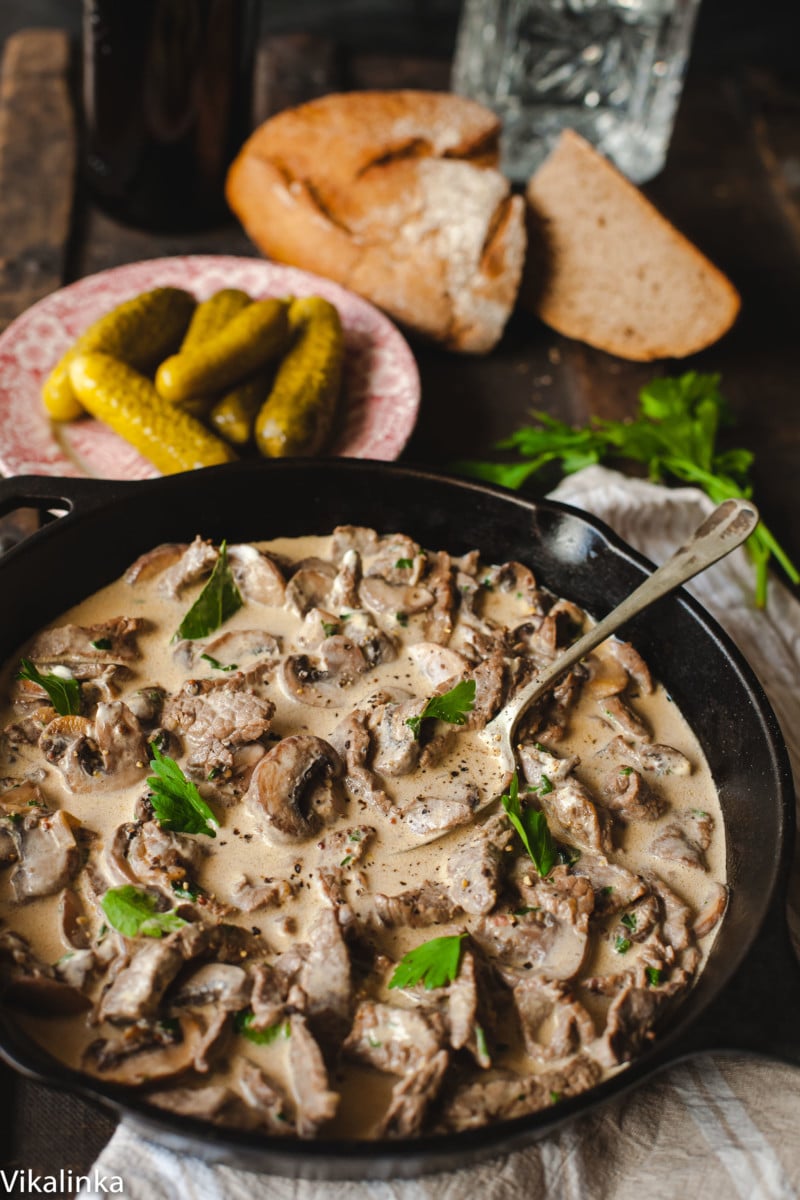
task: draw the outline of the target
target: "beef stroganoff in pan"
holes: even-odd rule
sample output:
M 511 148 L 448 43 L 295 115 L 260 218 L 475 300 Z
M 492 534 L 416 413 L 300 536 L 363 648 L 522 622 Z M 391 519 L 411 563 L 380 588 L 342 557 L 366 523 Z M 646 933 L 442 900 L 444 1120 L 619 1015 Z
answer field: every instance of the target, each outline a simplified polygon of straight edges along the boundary
M 702 968 L 726 905 L 724 826 L 713 782 L 698 741 L 632 645 L 608 640 L 527 713 L 517 731 L 516 772 L 507 778 L 480 732 L 503 704 L 587 626 L 586 613 L 542 588 L 526 565 L 420 547 L 410 536 L 342 525 L 330 535 L 227 546 L 203 540 L 158 546 L 30 641 L 6 668 L 0 799 L 0 962 L 7 996 L 27 1031 L 56 1057 L 97 1078 L 135 1088 L 153 1105 L 235 1127 L 285 1136 L 395 1137 L 465 1129 L 543 1109 L 589 1088 L 636 1056 Z

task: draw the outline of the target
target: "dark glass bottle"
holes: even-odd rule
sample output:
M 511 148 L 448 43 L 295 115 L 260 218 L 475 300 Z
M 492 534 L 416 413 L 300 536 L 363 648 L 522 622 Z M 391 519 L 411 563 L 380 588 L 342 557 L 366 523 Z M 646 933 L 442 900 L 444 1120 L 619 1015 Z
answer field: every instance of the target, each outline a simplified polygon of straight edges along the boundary
M 91 192 L 100 206 L 118 219 L 140 227 L 167 232 L 208 228 L 225 220 L 229 214 L 223 197 L 226 170 L 251 128 L 253 60 L 257 30 L 258 0 L 84 0 L 83 67 L 86 171 Z

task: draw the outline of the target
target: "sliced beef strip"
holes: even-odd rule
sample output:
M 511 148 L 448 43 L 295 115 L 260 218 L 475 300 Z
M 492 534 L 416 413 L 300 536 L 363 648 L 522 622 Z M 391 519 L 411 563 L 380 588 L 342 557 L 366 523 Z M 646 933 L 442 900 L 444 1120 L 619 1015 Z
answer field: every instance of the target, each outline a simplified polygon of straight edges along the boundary
M 389 1107 L 377 1130 L 377 1136 L 394 1137 L 407 1137 L 419 1134 L 429 1108 L 434 1101 L 442 1085 L 449 1063 L 449 1054 L 444 1050 L 440 1050 L 429 1060 L 423 1062 L 415 1073 L 399 1080 L 393 1089 Z
M 331 563 L 321 558 L 310 558 L 297 564 L 285 590 L 285 605 L 302 618 L 312 608 L 329 608 L 331 587 L 336 576 L 336 567 Z
M 444 1018 L 437 1011 L 402 1007 L 365 999 L 358 1005 L 351 1029 L 343 1044 L 343 1051 L 346 1056 L 385 1072 L 405 1076 L 416 1073 L 424 1063 L 430 1062 L 446 1043 L 446 1030 Z
M 338 1093 L 330 1089 L 329 1078 L 322 1054 L 303 1017 L 294 1013 L 290 1018 L 289 1061 L 289 1074 L 296 1107 L 296 1121 L 297 1133 L 302 1137 L 314 1137 L 321 1127 L 335 1116 L 340 1099 Z
M 159 589 L 164 595 L 172 599 L 178 599 L 183 590 L 210 574 L 216 565 L 219 555 L 218 551 L 211 541 L 205 540 L 198 535 L 190 545 L 185 548 L 177 560 L 166 566 L 169 555 L 164 555 L 165 569 L 161 573 Z M 140 568 L 135 580 L 131 577 L 136 571 L 137 565 L 142 563 L 141 558 L 129 570 L 126 576 L 129 582 L 135 582 L 145 576 Z
M 488 821 L 470 837 L 457 847 L 449 857 L 446 868 L 449 881 L 448 889 L 451 900 L 467 913 L 476 915 L 489 913 L 497 902 L 505 851 L 513 839 L 513 831 L 505 817 L 497 816 Z
M 550 751 L 540 743 L 524 742 L 518 747 L 519 759 L 526 783 L 538 791 L 544 786 L 561 784 L 569 778 L 578 760 L 574 757 L 560 757 Z
M 339 1040 L 348 1025 L 353 995 L 350 958 L 335 911 L 331 908 L 323 908 L 316 916 L 310 932 L 307 955 L 299 973 L 298 982 L 307 998 L 305 1012 L 309 1026 L 317 1037 L 324 1042 Z
M 629 677 L 642 695 L 650 695 L 654 690 L 654 684 L 649 668 L 631 643 L 612 638 L 606 642 L 606 648 L 624 668 Z
M 431 609 L 435 601 L 435 595 L 426 582 L 418 585 L 412 585 L 408 583 L 390 583 L 379 575 L 365 577 L 359 586 L 358 595 L 360 606 L 379 616 L 398 619 L 405 618 Z
M 394 584 L 417 584 L 426 567 L 426 556 L 417 543 L 405 534 L 390 534 L 382 537 L 373 551 L 369 551 L 367 574 L 371 576 L 378 576 Z
M 474 680 L 476 685 L 474 707 L 465 717 L 464 728 L 482 730 L 501 708 L 504 700 L 506 687 L 505 680 L 505 663 L 502 651 L 498 650 L 485 659 L 465 677 Z
M 620 819 L 626 822 L 639 821 L 654 821 L 662 816 L 667 806 L 666 799 L 658 792 L 653 790 L 640 774 L 629 766 L 620 766 L 616 772 L 607 777 L 597 795 L 599 801 Z
M 453 649 L 434 642 L 418 642 L 409 647 L 409 656 L 423 676 L 435 687 L 446 684 L 451 687 L 456 680 L 464 677 L 471 664 L 464 655 Z
M 513 1000 L 527 1053 L 538 1061 L 565 1057 L 591 1045 L 596 1037 L 595 1026 L 589 1013 L 572 994 L 566 985 L 550 980 L 527 976 L 513 988 Z
M 559 840 L 577 848 L 607 855 L 612 849 L 608 815 L 602 809 L 598 810 L 588 790 L 574 777 L 570 777 L 545 794 L 538 793 L 537 803 L 545 814 L 552 834 Z
M 529 972 L 551 979 L 567 980 L 575 977 L 582 967 L 587 949 L 587 935 L 571 923 L 544 912 L 530 912 L 519 917 L 503 914 L 477 918 L 469 922 L 469 934 L 491 962 L 495 961 L 504 977 L 522 975 Z
M 586 877 L 591 884 L 595 899 L 595 912 L 602 915 L 614 913 L 630 905 L 646 892 L 646 884 L 639 876 L 616 864 L 607 861 L 604 856 L 584 852 L 571 869 L 573 874 Z
M 359 586 L 362 576 L 362 566 L 360 556 L 356 550 L 348 550 L 343 556 L 336 575 L 332 583 L 329 596 L 329 602 L 332 608 L 337 612 L 343 609 L 356 609 L 360 607 L 359 592 Z
M 418 837 L 427 837 L 432 834 L 445 832 L 469 822 L 479 802 L 480 795 L 476 786 L 467 782 L 455 781 L 446 796 L 428 796 L 422 795 L 413 800 L 402 808 L 402 818 L 409 830 Z
M 637 986 L 630 984 L 621 991 L 613 1001 L 608 1012 L 605 1029 L 594 1049 L 594 1054 L 604 1066 L 610 1067 L 634 1058 L 654 1036 L 653 1025 L 665 997 L 657 989 Z
M 334 868 L 347 865 L 360 863 L 371 847 L 376 835 L 376 827 L 369 825 L 357 825 L 328 833 L 316 844 L 319 851 L 318 865 L 323 868 Z
M 579 1054 L 561 1068 L 532 1075 L 522 1076 L 510 1070 L 495 1068 L 483 1073 L 477 1080 L 468 1080 L 457 1087 L 447 1099 L 439 1114 L 438 1131 L 445 1132 L 480 1128 L 493 1121 L 511 1119 L 549 1107 L 561 1100 L 582 1093 L 599 1081 L 601 1069 L 595 1060 L 586 1054 Z
M 485 964 L 481 963 L 472 949 L 468 948 L 463 951 L 457 976 L 448 988 L 446 1013 L 449 1041 L 453 1049 L 467 1048 L 479 1066 L 487 1070 L 491 1065 L 489 1034 L 495 1024 L 493 1008 L 490 1002 L 490 990 L 487 980 L 488 973 Z
M 77 680 L 93 679 L 109 666 L 127 666 L 140 657 L 137 639 L 148 623 L 144 619 L 120 616 L 100 623 L 84 626 L 70 624 L 46 630 L 38 635 L 31 644 L 27 656 L 40 667 L 67 666 Z
M 520 857 L 515 864 L 514 881 L 519 891 L 524 906 L 538 912 L 548 913 L 560 921 L 574 926 L 579 933 L 584 934 L 589 931 L 589 920 L 594 911 L 595 899 L 592 885 L 585 877 L 573 874 L 565 865 L 558 865 L 544 878 L 539 877 L 529 860 Z
M 247 672 L 239 671 L 223 679 L 197 679 L 187 681 L 178 693 L 165 702 L 162 718 L 163 726 L 185 738 L 188 754 L 188 768 L 201 771 L 204 777 L 212 770 L 233 770 L 235 748 L 259 741 L 269 731 L 274 711 L 274 703 L 254 690 L 263 678 L 263 670 L 257 667 Z
M 440 551 L 428 556 L 428 571 L 424 579 L 425 587 L 429 589 L 433 597 L 432 607 L 426 615 L 425 632 L 428 640 L 444 645 L 448 643 L 453 632 L 456 604 L 458 595 L 453 578 L 453 564 L 448 553 Z
M 622 737 L 618 736 L 604 746 L 598 753 L 614 758 L 620 762 L 642 772 L 651 773 L 657 777 L 671 774 L 685 776 L 691 774 L 692 766 L 688 759 L 678 750 L 666 745 L 655 743 L 641 743 L 631 744 Z
M 188 543 L 162 543 L 139 557 L 126 571 L 124 577 L 125 582 L 132 586 L 138 583 L 150 580 L 161 574 L 178 562 L 188 549 Z
M 414 928 L 425 928 L 451 921 L 463 911 L 459 902 L 454 900 L 450 889 L 437 882 L 431 881 L 393 896 L 376 893 L 373 897 L 375 908 L 382 924 L 392 927 L 403 926 Z
M 349 525 L 341 525 L 334 528 L 331 541 L 331 556 L 335 562 L 339 562 L 347 551 L 355 549 L 363 556 L 374 555 L 379 551 L 380 538 L 373 528 Z
M 73 823 L 63 810 L 51 811 L 42 802 L 21 807 L 10 802 L 0 805 L 0 829 L 14 849 L 5 858 L 16 863 L 11 874 L 11 884 L 15 900 L 22 902 L 56 893 L 66 886 L 78 871 L 81 863 L 81 853 L 75 837 Z
M 665 941 L 676 951 L 685 951 L 692 943 L 692 933 L 693 915 L 690 909 L 655 872 L 648 872 L 643 875 L 651 890 L 658 898 L 661 909 L 661 926 Z
M 389 702 L 378 706 L 368 715 L 367 726 L 371 736 L 372 758 L 372 768 L 378 775 L 394 777 L 404 776 L 415 770 L 419 763 L 421 747 L 420 742 L 407 720 L 420 717 L 428 700 L 414 698 L 398 703 Z
M 367 711 L 357 709 L 342 720 L 330 734 L 329 742 L 338 753 L 344 764 L 343 782 L 348 795 L 366 807 L 374 809 L 389 817 L 398 817 L 393 803 L 382 787 L 376 775 L 367 765 L 371 751 L 371 741 L 367 723 L 369 715 Z
M 294 890 L 291 880 L 272 880 L 261 883 L 252 883 L 247 876 L 242 876 L 235 881 L 230 893 L 231 902 L 239 911 L 248 913 L 265 909 L 279 908 L 293 896 Z
M 648 853 L 665 861 L 703 870 L 708 870 L 704 852 L 710 847 L 713 830 L 713 818 L 707 813 L 693 809 L 684 811 L 665 827 L 651 843 L 648 848 Z
M 615 732 L 632 741 L 647 742 L 651 741 L 652 736 L 649 728 L 645 723 L 629 706 L 619 695 L 604 697 L 598 700 L 598 706 L 602 720 L 612 728 Z
M 708 895 L 704 898 L 698 915 L 693 926 L 693 931 L 695 938 L 700 939 L 712 931 L 720 921 L 726 909 L 728 900 L 728 888 L 722 883 L 712 883 Z

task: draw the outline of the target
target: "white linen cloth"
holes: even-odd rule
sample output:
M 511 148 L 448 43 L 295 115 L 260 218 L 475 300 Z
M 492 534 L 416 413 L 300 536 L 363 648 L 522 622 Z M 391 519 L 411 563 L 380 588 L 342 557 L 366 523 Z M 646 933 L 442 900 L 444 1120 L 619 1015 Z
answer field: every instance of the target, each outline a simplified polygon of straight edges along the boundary
M 673 1068 L 621 1099 L 569 1124 L 530 1148 L 464 1170 L 408 1181 L 336 1183 L 295 1180 L 214 1166 L 145 1141 L 124 1119 L 95 1165 L 103 1176 L 121 1175 L 128 1200 L 368 1200 L 529 1200 L 533 1197 L 562 1197 L 566 1200 L 695 1200 L 779 1200 L 800 1195 L 800 1069 L 738 1055 L 717 1053 Z M 758 613 L 753 606 L 754 574 L 744 550 L 739 550 L 687 585 L 732 637 L 755 670 L 775 710 L 788 744 L 796 780 L 800 780 L 800 604 L 776 579 L 770 579 L 767 611 Z M 635 548 L 659 564 L 684 541 L 713 506 L 703 494 L 692 488 L 668 489 L 593 466 L 563 481 L 552 496 L 598 515 Z M 800 928 L 796 886 L 791 923 Z

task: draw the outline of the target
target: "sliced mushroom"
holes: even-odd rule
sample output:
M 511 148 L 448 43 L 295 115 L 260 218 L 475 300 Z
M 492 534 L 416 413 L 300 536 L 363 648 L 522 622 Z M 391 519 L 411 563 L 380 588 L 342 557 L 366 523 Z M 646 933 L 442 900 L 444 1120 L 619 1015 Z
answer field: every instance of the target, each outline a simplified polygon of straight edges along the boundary
M 324 559 L 313 559 L 303 560 L 286 586 L 285 597 L 285 605 L 300 616 L 304 616 L 312 608 L 328 608 L 331 588 L 336 575 L 336 568 Z
M 133 1086 L 176 1077 L 192 1070 L 207 1071 L 209 1064 L 209 1051 L 221 1049 L 222 1036 L 229 1026 L 228 1014 L 219 1014 L 221 1018 L 209 1022 L 192 1012 L 170 1021 L 157 1022 L 147 1026 L 137 1026 L 112 1039 L 99 1039 L 88 1047 L 84 1055 L 84 1066 L 109 1082 Z
M 602 718 L 613 729 L 627 739 L 643 742 L 649 742 L 651 738 L 651 731 L 645 723 L 625 702 L 619 695 L 609 695 L 598 700 Z
M 616 657 L 608 654 L 590 654 L 584 661 L 588 669 L 588 677 L 585 684 L 586 689 L 591 696 L 601 699 L 605 697 L 615 696 L 625 691 L 629 682 L 628 674 Z
M 26 816 L 17 824 L 18 838 L 17 842 L 19 862 L 10 879 L 16 900 L 23 901 L 52 894 L 62 889 L 76 873 L 80 864 L 80 854 L 69 818 L 62 810 L 47 814 L 41 810 L 33 810 L 30 816 Z
M 284 601 L 286 585 L 283 575 L 276 563 L 254 546 L 247 544 L 236 544 L 228 547 L 228 557 L 235 581 L 245 599 L 269 606 L 281 606 Z
M 263 832 L 269 839 L 279 843 L 307 840 L 319 833 L 323 826 L 343 812 L 337 784 L 342 772 L 342 762 L 333 747 L 322 739 L 309 735 L 297 735 L 282 739 L 261 761 L 254 770 L 245 800 Z
M 47 725 L 40 740 L 40 746 L 48 760 L 56 764 L 71 791 L 78 793 L 130 786 L 140 781 L 148 768 L 149 755 L 143 731 L 136 717 L 123 701 L 99 704 L 94 722 L 75 716 L 57 717 Z
M 630 643 L 612 638 L 606 644 L 610 652 L 624 668 L 629 677 L 634 681 L 642 694 L 648 695 L 652 693 L 654 689 L 653 680 L 649 668 L 636 650 Z
M 198 968 L 185 980 L 171 997 L 170 1001 L 173 1008 L 199 1008 L 212 1004 L 219 1010 L 227 1012 L 236 1012 L 248 1006 L 251 983 L 246 971 L 237 965 L 218 963 L 207 963 Z
M 169 598 L 177 599 L 185 588 L 211 573 L 218 560 L 218 551 L 211 541 L 205 540 L 198 535 L 194 540 L 183 552 L 177 560 L 163 570 L 159 590 Z
M 149 580 L 162 573 L 175 564 L 189 548 L 187 543 L 163 543 L 142 555 L 129 567 L 124 576 L 125 582 L 132 585 Z
M 345 701 L 344 692 L 368 669 L 369 665 L 361 649 L 348 637 L 337 634 L 327 637 L 320 647 L 317 666 L 307 655 L 288 655 L 278 670 L 278 681 L 286 697 L 317 707 L 340 707 Z
M 369 576 L 362 581 L 359 590 L 359 598 L 364 607 L 379 614 L 396 616 L 399 612 L 409 616 L 433 607 L 434 595 L 427 587 L 402 584 L 398 585 L 392 584 L 380 576 Z
M 419 797 L 402 809 L 402 817 L 407 827 L 416 835 L 421 837 L 455 828 L 469 821 L 479 801 L 479 791 L 474 785 L 456 783 L 446 797 Z
M 348 550 L 344 554 L 338 571 L 330 589 L 329 600 L 331 607 L 337 610 L 357 608 L 359 604 L 358 589 L 361 578 L 361 561 L 357 550 Z

